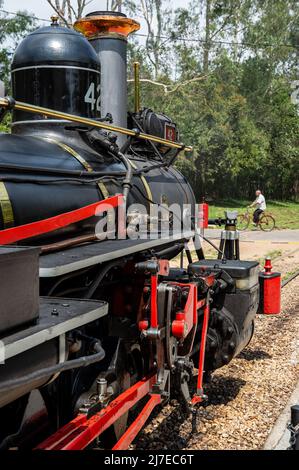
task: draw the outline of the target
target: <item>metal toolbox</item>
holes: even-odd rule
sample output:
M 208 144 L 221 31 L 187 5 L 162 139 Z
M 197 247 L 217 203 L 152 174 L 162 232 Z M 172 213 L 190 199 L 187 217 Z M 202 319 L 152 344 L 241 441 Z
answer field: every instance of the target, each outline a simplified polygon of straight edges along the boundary
M 249 290 L 254 286 L 258 284 L 259 268 L 259 263 L 255 261 L 231 260 L 217 260 L 206 259 L 190 264 L 188 269 L 190 274 L 199 274 L 203 271 L 208 270 L 223 270 L 227 272 L 235 281 L 236 288 L 242 290 Z
M 33 322 L 38 318 L 39 312 L 39 258 L 40 248 L 10 247 L 4 247 L 0 246 L 0 336 L 4 336 L 7 331 L 12 330 L 23 325 Z

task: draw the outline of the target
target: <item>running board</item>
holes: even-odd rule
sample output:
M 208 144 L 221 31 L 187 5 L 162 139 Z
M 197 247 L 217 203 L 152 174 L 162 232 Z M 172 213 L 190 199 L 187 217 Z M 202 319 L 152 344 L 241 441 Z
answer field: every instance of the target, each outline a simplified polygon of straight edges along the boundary
M 47 278 L 56 277 L 96 265 L 125 257 L 135 253 L 157 248 L 160 252 L 161 247 L 173 244 L 175 242 L 188 241 L 195 235 L 192 230 L 187 232 L 176 232 L 164 238 L 157 234 L 157 237 L 153 239 L 141 239 L 133 240 L 129 239 L 119 240 L 110 240 L 100 241 L 71 248 L 55 253 L 46 254 L 40 257 L 40 278 Z

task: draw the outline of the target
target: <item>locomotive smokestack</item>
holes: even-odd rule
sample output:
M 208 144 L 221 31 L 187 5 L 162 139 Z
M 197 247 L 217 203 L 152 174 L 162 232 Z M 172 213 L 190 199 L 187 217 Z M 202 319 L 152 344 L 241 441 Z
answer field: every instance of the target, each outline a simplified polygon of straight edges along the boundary
M 127 127 L 127 39 L 129 34 L 140 29 L 140 25 L 135 21 L 126 17 L 126 15 L 119 12 L 98 11 L 89 14 L 84 18 L 80 19 L 75 23 L 74 28 L 84 34 L 93 46 L 99 57 L 101 64 L 101 114 L 104 118 L 107 113 L 111 113 L 113 118 L 113 123 L 118 126 Z M 118 142 L 121 146 L 127 138 L 124 136 L 118 136 Z

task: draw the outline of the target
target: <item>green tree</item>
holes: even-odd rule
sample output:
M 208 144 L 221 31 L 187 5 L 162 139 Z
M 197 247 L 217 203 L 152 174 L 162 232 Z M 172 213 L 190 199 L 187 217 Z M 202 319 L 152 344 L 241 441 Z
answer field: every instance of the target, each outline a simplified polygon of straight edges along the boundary
M 13 17 L 11 17 L 6 13 L 0 12 L 0 78 L 4 83 L 9 93 L 10 85 L 10 66 L 13 54 L 18 44 L 24 36 L 30 32 L 36 26 L 36 22 L 32 15 L 24 11 L 19 13 Z M 8 131 L 10 123 L 10 116 L 8 115 L 0 126 L 0 131 Z M 0 0 L 0 8 L 3 8 L 3 0 Z
M 198 0 L 190 2 L 186 8 L 173 9 L 170 0 L 108 0 L 107 8 L 117 9 L 133 16 L 142 17 L 146 36 L 131 35 L 129 43 L 129 104 L 133 109 L 132 65 L 135 60 L 141 61 L 142 93 L 142 104 L 174 118 L 180 130 L 181 140 L 193 146 L 194 150 L 192 157 L 181 154 L 175 163 L 191 182 L 198 199 L 204 194 L 215 198 L 230 197 L 250 197 L 256 186 L 261 186 L 269 197 L 299 199 L 299 111 L 293 96 L 295 82 L 298 78 L 298 34 L 299 2 L 292 0 Z M 16 19 L 15 32 L 4 27 L 4 44 L 9 44 L 10 55 L 24 28 Z M 60 12 L 69 26 L 67 1 L 45 0 L 64 10 Z M 6 50 L 1 71 L 8 85 L 8 72 L 10 57 Z M 86 6 L 90 0 L 78 2 L 78 7 Z M 72 16 L 72 20 L 80 14 L 75 7 Z
M 36 26 L 36 21 L 33 17 L 33 14 L 28 13 L 25 11 L 19 11 L 18 14 L 12 17 L 5 13 L 0 12 L 0 79 L 9 87 L 10 77 L 9 73 L 11 60 L 16 47 L 22 38 Z M 3 0 L 0 0 L 0 8 L 3 8 Z
M 169 21 L 171 17 L 171 9 L 170 0 L 143 0 L 137 1 L 127 0 L 123 0 L 123 4 L 122 8 L 129 14 L 143 19 L 146 26 L 145 43 L 143 47 L 145 60 L 147 61 L 147 65 L 151 68 L 153 78 L 156 79 L 166 72 L 170 73 L 169 53 L 169 46 L 170 40 L 164 37 L 169 30 Z
M 177 40 L 174 41 L 182 80 L 203 71 L 207 75 L 206 80 L 188 87 L 181 96 L 186 110 L 179 121 L 185 135 L 195 148 L 196 183 L 195 190 L 198 194 L 209 193 L 216 197 L 227 196 L 249 196 L 256 186 L 262 186 L 269 196 L 283 198 L 293 197 L 298 199 L 298 147 L 299 125 L 298 110 L 290 98 L 293 80 L 298 79 L 298 49 L 290 46 L 296 46 L 296 26 L 298 22 L 298 2 L 265 0 L 220 2 L 204 0 L 197 4 L 193 1 L 189 9 L 179 9 L 176 13 Z M 191 38 L 201 38 L 197 45 Z M 205 24 L 204 31 L 200 32 L 200 27 Z

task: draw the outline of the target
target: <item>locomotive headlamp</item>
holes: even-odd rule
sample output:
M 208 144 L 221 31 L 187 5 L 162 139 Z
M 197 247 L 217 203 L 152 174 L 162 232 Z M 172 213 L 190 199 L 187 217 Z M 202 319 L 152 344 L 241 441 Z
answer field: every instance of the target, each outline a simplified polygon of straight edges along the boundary
M 77 20 L 74 25 L 74 28 L 78 31 L 84 34 L 88 39 L 92 39 L 96 38 L 100 36 L 115 35 L 119 36 L 125 39 L 132 33 L 140 29 L 140 24 L 136 21 L 118 13 L 114 16 L 110 11 L 108 15 L 101 12 L 94 12 L 84 18 Z

